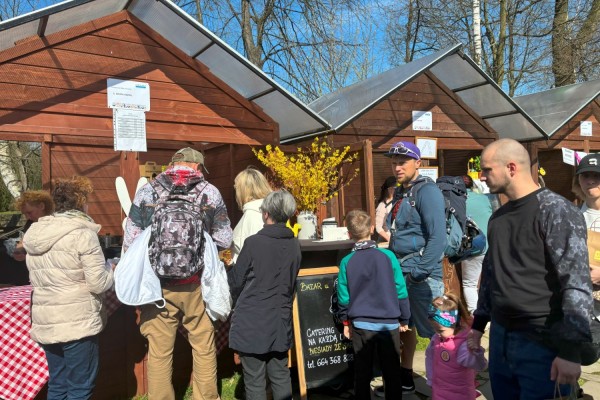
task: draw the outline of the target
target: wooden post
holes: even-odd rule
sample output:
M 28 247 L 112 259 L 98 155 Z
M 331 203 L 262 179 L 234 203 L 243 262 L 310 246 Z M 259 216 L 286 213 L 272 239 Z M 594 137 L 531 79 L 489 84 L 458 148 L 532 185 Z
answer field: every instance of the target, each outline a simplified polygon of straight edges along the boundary
M 293 302 L 293 319 L 294 341 L 294 345 L 297 363 L 298 376 L 299 380 L 300 400 L 307 400 L 307 391 L 306 378 L 304 368 L 304 359 L 302 351 L 301 335 L 298 308 L 297 296 L 295 294 Z
M 44 140 L 42 143 L 41 153 L 42 171 L 42 188 L 45 190 L 51 190 L 51 181 L 52 177 L 51 164 L 51 147 L 53 139 L 52 135 L 44 135 Z

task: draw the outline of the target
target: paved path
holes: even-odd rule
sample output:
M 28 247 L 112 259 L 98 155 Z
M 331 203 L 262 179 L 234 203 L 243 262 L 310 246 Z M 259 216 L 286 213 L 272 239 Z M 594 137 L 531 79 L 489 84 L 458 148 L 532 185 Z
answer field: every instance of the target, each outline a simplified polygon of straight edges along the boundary
M 403 395 L 403 400 L 423 400 L 428 399 L 431 395 L 431 391 L 430 387 L 426 385 L 425 374 L 425 351 L 420 351 L 415 354 L 413 369 L 414 373 L 419 375 L 415 377 L 416 394 Z M 590 400 L 600 400 L 600 361 L 588 367 L 582 367 L 582 374 L 581 378 L 585 381 L 582 387 L 586 395 L 583 399 Z M 478 390 L 482 391 L 482 396 L 476 400 L 493 400 L 488 374 L 487 370 L 478 374 L 477 379 L 479 383 Z M 339 397 L 333 397 L 320 394 L 311 395 L 309 392 L 309 400 L 335 400 L 348 398 L 348 394 L 343 394 Z M 488 338 L 488 332 L 486 332 L 482 339 L 482 345 L 486 350 L 486 356 L 487 358 Z M 382 398 L 376 397 L 373 393 L 372 400 L 382 400 Z

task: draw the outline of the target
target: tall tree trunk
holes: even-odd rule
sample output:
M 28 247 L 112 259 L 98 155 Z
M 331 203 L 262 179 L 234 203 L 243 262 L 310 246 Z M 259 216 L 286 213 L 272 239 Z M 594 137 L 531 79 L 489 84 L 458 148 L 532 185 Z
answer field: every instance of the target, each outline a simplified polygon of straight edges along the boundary
M 0 175 L 9 192 L 13 198 L 17 198 L 22 192 L 24 188 L 20 178 L 14 168 L 13 155 L 11 152 L 11 147 L 12 147 L 8 141 L 0 141 Z M 18 161 L 20 162 L 20 157 Z
M 552 70 L 554 77 L 555 87 L 558 87 L 570 84 L 575 83 L 575 61 L 573 56 L 572 45 L 570 38 L 569 18 L 568 14 L 569 0 L 556 0 L 554 13 L 552 35 L 552 55 L 553 57 Z
M 481 66 L 482 43 L 481 36 L 481 17 L 480 0 L 473 0 L 473 30 L 474 60 L 477 65 Z
M 203 24 L 203 14 L 201 9 L 200 0 L 195 0 L 196 7 L 197 13 L 197 19 L 200 24 Z
M 492 77 L 498 85 L 502 85 L 504 79 L 505 69 L 505 52 L 507 37 L 507 28 L 508 0 L 500 0 L 500 11 L 499 30 L 497 43 L 492 55 L 493 59 L 492 68 Z

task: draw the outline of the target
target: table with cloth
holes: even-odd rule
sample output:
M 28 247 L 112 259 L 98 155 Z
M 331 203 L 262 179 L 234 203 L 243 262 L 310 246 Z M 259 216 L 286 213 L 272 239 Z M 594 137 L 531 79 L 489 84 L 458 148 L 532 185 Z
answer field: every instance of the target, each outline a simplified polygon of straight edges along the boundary
M 9 400 L 25 400 L 34 399 L 48 381 L 48 369 L 44 351 L 38 344 L 31 340 L 29 335 L 30 325 L 30 309 L 32 290 L 32 286 L 19 286 L 0 289 L 0 399 Z M 227 346 L 229 323 L 221 324 L 215 336 L 217 353 Z M 121 305 L 113 291 L 108 291 L 105 297 L 105 303 L 108 315 L 112 315 Z M 180 333 L 186 334 L 185 329 L 180 325 Z

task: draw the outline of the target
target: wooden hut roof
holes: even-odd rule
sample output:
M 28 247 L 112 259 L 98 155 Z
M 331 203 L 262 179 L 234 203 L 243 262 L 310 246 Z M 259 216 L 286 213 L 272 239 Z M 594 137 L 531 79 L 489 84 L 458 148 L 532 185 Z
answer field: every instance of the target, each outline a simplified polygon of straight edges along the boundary
M 0 23 L 0 52 L 10 52 L 10 49 L 33 37 L 44 37 L 110 15 L 126 10 L 162 36 L 187 55 L 202 63 L 216 76 L 245 98 L 258 106 L 279 125 L 279 129 L 282 136 L 302 134 L 330 130 L 328 123 L 240 54 L 170 1 L 166 0 L 69 0 Z
M 469 107 L 495 130 L 500 138 L 531 139 L 544 138 L 545 134 L 542 128 L 520 107 L 478 66 L 466 55 L 461 50 L 461 44 L 451 47 L 397 67 L 322 97 L 309 104 L 309 107 L 330 123 L 334 130 L 338 131 L 354 121 L 393 93 L 411 82 L 419 75 L 429 70 L 450 90 L 454 93 Z M 282 142 L 300 138 L 282 134 Z
M 571 120 L 576 115 L 593 101 L 600 96 L 600 79 L 591 81 L 565 86 L 523 96 L 515 97 L 514 101 L 534 119 L 545 131 L 550 138 Z

